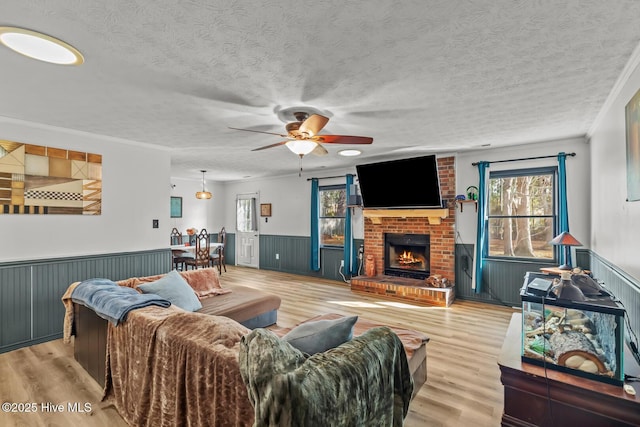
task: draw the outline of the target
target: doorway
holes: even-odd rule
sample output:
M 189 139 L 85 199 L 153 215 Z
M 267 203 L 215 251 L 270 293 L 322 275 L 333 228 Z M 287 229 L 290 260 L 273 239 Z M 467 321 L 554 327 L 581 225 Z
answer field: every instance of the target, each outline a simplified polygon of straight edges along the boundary
M 237 234 L 236 245 L 236 261 L 237 265 L 259 268 L 259 237 L 257 213 L 257 193 L 241 194 L 236 196 L 236 230 Z

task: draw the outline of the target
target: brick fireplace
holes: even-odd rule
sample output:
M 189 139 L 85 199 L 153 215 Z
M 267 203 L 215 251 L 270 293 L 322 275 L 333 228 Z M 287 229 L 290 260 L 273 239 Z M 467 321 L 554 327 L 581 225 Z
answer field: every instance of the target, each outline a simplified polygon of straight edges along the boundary
M 403 234 L 428 235 L 429 247 L 429 255 L 428 266 L 431 275 L 440 275 L 445 278 L 451 283 L 455 283 L 454 267 L 455 237 L 454 233 L 455 215 L 455 162 L 454 157 L 437 158 L 442 200 L 449 203 L 445 211 L 446 217 L 430 218 L 422 216 L 413 217 L 391 216 L 396 214 L 388 210 L 385 214 L 371 219 L 365 212 L 364 225 L 364 256 L 373 255 L 375 263 L 376 278 L 367 278 L 369 290 L 380 293 L 372 288 L 385 289 L 387 294 L 392 293 L 397 295 L 399 289 L 393 284 L 402 286 L 408 283 L 418 284 L 422 286 L 424 281 L 384 275 L 385 267 L 385 234 Z M 358 280 L 364 277 L 352 278 L 352 290 L 365 290 Z M 420 210 L 419 215 L 428 215 L 430 209 Z M 378 284 L 383 283 L 386 285 L 369 286 L 372 280 Z M 419 300 L 419 297 L 413 296 L 409 299 Z M 388 291 L 390 284 L 394 291 Z M 452 298 L 451 294 L 447 299 Z M 417 292 L 408 292 L 413 294 Z

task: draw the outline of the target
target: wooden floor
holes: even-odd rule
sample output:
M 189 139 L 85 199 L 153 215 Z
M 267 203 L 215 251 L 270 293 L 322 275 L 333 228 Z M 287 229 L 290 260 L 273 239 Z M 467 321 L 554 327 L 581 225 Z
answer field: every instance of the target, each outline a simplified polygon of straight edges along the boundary
M 423 331 L 432 339 L 427 346 L 428 356 L 428 379 L 412 402 L 404 426 L 498 426 L 502 415 L 503 395 L 497 360 L 513 309 L 473 302 L 457 301 L 449 308 L 420 306 L 369 295 L 352 293 L 346 283 L 255 269 L 228 266 L 228 272 L 222 274 L 222 284 L 231 282 L 266 290 L 281 296 L 282 302 L 277 327 L 289 327 L 313 316 L 328 313 L 354 314 L 378 322 Z M 27 408 L 36 409 L 36 413 L 8 413 L 0 410 L 0 426 L 106 426 L 111 427 L 126 426 L 113 407 L 100 402 L 102 390 L 73 358 L 73 347 L 56 340 L 0 355 L 0 402 L 28 403 Z M 84 408 L 85 403 L 90 405 L 90 411 L 72 412 L 68 409 Z M 62 405 L 62 411 L 54 412 L 56 405 Z

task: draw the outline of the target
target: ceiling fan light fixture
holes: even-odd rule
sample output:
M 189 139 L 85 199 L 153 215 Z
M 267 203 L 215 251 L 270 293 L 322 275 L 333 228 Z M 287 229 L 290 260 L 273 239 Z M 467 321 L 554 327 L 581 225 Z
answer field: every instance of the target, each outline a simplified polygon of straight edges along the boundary
M 60 65 L 81 65 L 84 61 L 83 55 L 77 49 L 61 40 L 45 34 L 23 28 L 2 26 L 0 29 L 0 42 L 8 48 L 25 56 L 42 61 Z
M 212 199 L 212 193 L 208 191 L 206 191 L 205 186 L 205 180 L 204 175 L 206 171 L 205 170 L 201 170 L 202 174 L 202 191 L 200 191 L 196 192 L 196 198 L 202 200 Z
M 316 142 L 309 140 L 293 140 L 286 142 L 286 146 L 294 153 L 300 156 L 306 155 L 312 152 L 316 148 L 318 144 Z
M 362 153 L 360 150 L 354 149 L 346 149 L 338 152 L 339 155 L 347 157 L 357 156 L 361 154 Z

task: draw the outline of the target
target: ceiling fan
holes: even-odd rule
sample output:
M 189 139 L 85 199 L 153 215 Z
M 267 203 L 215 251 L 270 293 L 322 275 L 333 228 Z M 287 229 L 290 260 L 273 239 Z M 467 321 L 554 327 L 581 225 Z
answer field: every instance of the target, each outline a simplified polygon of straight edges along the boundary
M 301 158 L 310 153 L 317 155 L 325 155 L 328 153 L 322 144 L 371 144 L 374 139 L 370 137 L 339 135 L 320 135 L 318 134 L 330 119 L 318 114 L 310 114 L 307 112 L 299 111 L 292 114 L 297 121 L 286 124 L 286 128 L 287 134 L 283 134 L 249 129 L 245 129 L 230 127 L 230 129 L 275 135 L 289 139 L 283 141 L 254 149 L 251 151 L 257 151 L 284 145 Z

